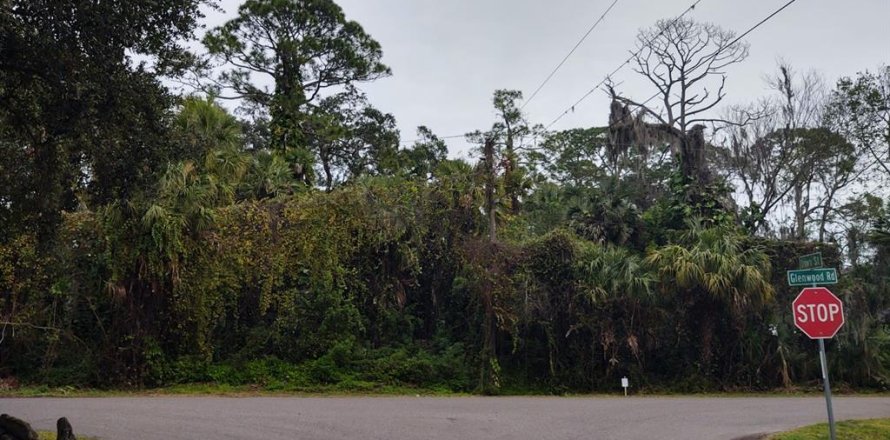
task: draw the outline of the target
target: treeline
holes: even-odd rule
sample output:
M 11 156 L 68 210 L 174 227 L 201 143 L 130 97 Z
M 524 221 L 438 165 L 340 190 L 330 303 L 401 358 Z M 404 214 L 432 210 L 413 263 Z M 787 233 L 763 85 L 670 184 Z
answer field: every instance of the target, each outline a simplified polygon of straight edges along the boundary
M 527 122 L 520 109 L 521 92 L 496 90 L 492 101 L 497 117 L 491 128 L 467 134 L 477 161 L 448 159 L 445 142 L 423 126 L 412 146 L 402 147 L 394 117 L 372 107 L 356 85 L 389 75 L 380 46 L 330 0 L 247 0 L 236 18 L 206 34 L 203 54 L 183 50 L 198 24 L 202 2 L 164 1 L 109 6 L 105 2 L 13 1 L 0 7 L 0 332 L 0 377 L 53 386 L 164 386 L 183 383 L 260 384 L 272 389 L 378 389 L 391 386 L 478 392 L 610 390 L 624 376 L 649 389 L 686 390 L 766 389 L 817 385 L 819 366 L 813 343 L 795 330 L 788 309 L 797 292 L 785 285 L 785 270 L 796 267 L 796 256 L 820 250 L 827 264 L 842 269 L 837 292 L 845 302 L 847 325 L 830 345 L 832 378 L 850 387 L 886 388 L 890 379 L 890 246 L 887 209 L 878 190 L 889 176 L 890 68 L 841 79 L 831 91 L 812 75 L 797 75 L 783 64 L 774 83 L 775 97 L 707 119 L 702 113 L 721 101 L 726 66 L 743 60 L 749 49 L 728 31 L 689 20 L 665 20 L 641 32 L 640 66 L 668 67 L 671 38 L 706 45 L 688 55 L 685 90 L 716 80 L 722 92 L 679 102 L 667 117 L 612 90 L 611 118 L 607 127 L 548 132 Z M 172 79 L 191 84 L 199 94 L 179 97 L 162 85 Z M 216 103 L 231 96 L 241 99 L 240 120 Z M 272 90 L 254 83 L 263 74 L 274 82 Z

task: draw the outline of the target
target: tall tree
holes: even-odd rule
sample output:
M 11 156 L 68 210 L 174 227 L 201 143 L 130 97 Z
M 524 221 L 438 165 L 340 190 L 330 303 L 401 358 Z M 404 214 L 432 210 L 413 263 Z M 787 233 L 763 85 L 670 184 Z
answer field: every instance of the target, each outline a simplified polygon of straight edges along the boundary
M 607 173 L 605 155 L 605 143 L 601 137 L 603 130 L 599 128 L 578 128 L 548 133 L 537 151 L 530 153 L 530 159 L 536 172 L 563 185 L 568 185 L 578 187 L 592 186 Z
M 496 227 L 498 213 L 519 214 L 521 199 L 527 189 L 525 173 L 520 164 L 520 157 L 528 154 L 530 147 L 526 142 L 531 130 L 515 102 L 523 97 L 521 92 L 501 89 L 494 92 L 492 101 L 498 118 L 492 125 L 491 129 L 483 132 L 479 130 L 466 135 L 468 141 L 478 145 L 482 157 L 477 167 L 485 188 L 485 210 L 489 217 L 490 226 L 489 230 L 491 242 L 496 240 Z
M 815 169 L 826 157 L 825 151 L 819 149 L 827 138 L 819 135 L 826 133 L 814 130 L 821 126 L 824 104 L 824 88 L 822 78 L 816 72 L 796 73 L 789 63 L 781 62 L 775 74 L 767 78 L 767 83 L 774 95 L 750 106 L 733 108 L 727 111 L 724 118 L 727 122 L 720 124 L 718 143 L 723 144 L 719 152 L 721 168 L 740 185 L 743 192 L 743 220 L 750 231 L 770 234 L 777 231 L 771 223 L 773 214 L 790 199 L 795 223 L 794 234 L 803 239 L 807 214 L 811 206 L 809 194 L 816 176 Z M 752 113 L 760 116 L 755 119 L 751 118 Z
M 484 168 L 482 173 L 490 183 L 489 187 L 492 192 L 492 209 L 489 213 L 494 213 L 499 206 L 504 208 L 511 214 L 519 214 L 521 199 L 527 189 L 527 178 L 520 159 L 530 154 L 531 146 L 527 142 L 532 129 L 524 118 L 516 102 L 522 99 L 521 91 L 499 89 L 494 92 L 492 102 L 498 118 L 492 125 L 491 129 L 484 132 L 478 131 L 467 134 L 467 140 L 478 145 L 483 156 L 480 165 Z M 503 193 L 503 202 L 499 200 L 498 192 Z
M 890 177 L 890 66 L 883 66 L 873 73 L 868 71 L 858 74 L 856 78 L 843 78 L 838 81 L 835 90 L 831 93 L 827 112 L 827 123 L 834 129 L 842 133 L 866 150 L 870 156 L 883 172 L 885 178 Z
M 294 157 L 306 162 L 307 120 L 312 108 L 328 89 L 380 78 L 390 74 L 389 68 L 380 62 L 382 52 L 379 43 L 370 37 L 358 23 L 346 19 L 341 8 L 331 0 L 248 0 L 239 7 L 237 17 L 208 32 L 203 41 L 213 60 L 224 70 L 212 83 L 212 88 L 220 92 L 220 98 L 241 99 L 258 115 L 268 115 L 270 121 L 271 147 L 282 151 L 290 149 L 305 150 Z M 310 181 L 311 163 L 301 163 L 298 168 L 304 180 Z M 260 85 L 269 80 L 274 84 L 273 89 Z
M 417 131 L 418 137 L 410 148 L 406 148 L 400 152 L 405 167 L 405 171 L 408 175 L 425 179 L 433 177 L 436 170 L 440 164 L 447 160 L 448 149 L 445 141 L 438 137 L 427 126 L 418 126 Z
M 322 99 L 318 106 L 310 116 L 307 130 L 308 144 L 312 152 L 318 159 L 322 173 L 320 183 L 329 190 L 333 188 L 334 184 L 365 175 L 390 175 L 400 169 L 399 134 L 394 116 L 380 111 L 369 104 L 364 94 L 350 86 L 346 91 Z
M 637 38 L 638 49 L 634 54 L 636 70 L 655 86 L 662 111 L 612 92 L 614 98 L 634 109 L 638 108 L 655 121 L 651 135 L 668 139 L 679 162 L 682 175 L 694 182 L 709 183 L 712 178 L 706 164 L 706 147 L 703 136 L 703 124 L 716 121 L 707 112 L 717 106 L 725 97 L 726 69 L 733 64 L 743 61 L 748 56 L 748 45 L 736 39 L 734 33 L 709 23 L 699 23 L 687 18 L 659 20 L 654 27 L 641 30 Z
M 484 178 L 485 196 L 485 210 L 489 223 L 489 241 L 493 243 L 497 241 L 497 202 L 496 198 L 497 184 L 497 168 L 495 164 L 495 140 L 491 137 L 485 137 L 482 146 L 483 152 L 482 167 Z
M 30 195 L 0 194 L 0 198 L 17 201 L 0 209 L 12 211 L 10 216 L 25 220 L 24 229 L 36 229 L 43 239 L 51 236 L 63 210 L 73 210 L 88 189 L 90 202 L 102 204 L 118 198 L 127 198 L 154 178 L 165 162 L 177 156 L 167 139 L 169 97 L 155 76 L 169 73 L 184 60 L 181 43 L 192 36 L 203 0 L 163 0 L 148 2 L 111 2 L 96 0 L 11 0 L 0 3 L 0 128 L 1 144 L 12 151 L 1 158 L 4 170 L 22 172 L 16 178 Z M 4 162 L 18 156 L 26 160 L 24 164 L 13 166 Z M 132 60 L 138 55 L 148 61 L 137 64 Z
M 499 118 L 492 129 L 493 133 L 498 133 L 499 142 L 503 144 L 502 151 L 504 173 L 503 173 L 505 193 L 509 200 L 509 206 L 512 213 L 517 214 L 520 209 L 520 195 L 521 197 L 524 175 L 519 164 L 519 157 L 520 151 L 523 147 L 523 137 L 530 133 L 530 128 L 525 120 L 516 100 L 522 100 L 522 92 L 515 90 L 502 90 L 495 90 L 493 102 Z

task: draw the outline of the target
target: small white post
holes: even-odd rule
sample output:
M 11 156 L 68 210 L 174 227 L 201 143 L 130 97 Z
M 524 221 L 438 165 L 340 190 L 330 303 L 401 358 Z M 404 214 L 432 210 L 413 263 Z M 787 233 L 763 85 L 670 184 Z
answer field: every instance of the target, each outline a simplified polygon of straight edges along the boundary
M 627 377 L 623 377 L 621 380 L 621 386 L 623 386 L 625 398 L 627 395 L 627 390 L 629 386 L 629 381 Z

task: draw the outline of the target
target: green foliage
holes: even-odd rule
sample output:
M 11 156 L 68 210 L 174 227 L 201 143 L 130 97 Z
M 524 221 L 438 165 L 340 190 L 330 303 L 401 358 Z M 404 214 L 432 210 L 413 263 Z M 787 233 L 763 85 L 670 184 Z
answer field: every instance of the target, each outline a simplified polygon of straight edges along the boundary
M 196 161 L 200 161 L 213 151 L 229 151 L 238 149 L 241 144 L 241 127 L 236 118 L 229 114 L 210 97 L 203 99 L 196 97 L 189 97 L 184 99 L 174 121 L 175 135 L 184 146 L 184 157 Z
M 887 438 L 890 434 L 890 420 L 886 419 L 874 419 L 870 420 L 853 420 L 836 422 L 836 433 L 838 438 L 846 438 L 862 440 L 878 440 Z M 771 440 L 814 440 L 829 439 L 830 435 L 829 426 L 824 423 L 801 428 L 791 431 L 772 435 L 767 438 Z
M 296 178 L 310 185 L 314 183 L 313 163 L 322 161 L 326 171 L 331 158 L 325 155 L 324 147 L 335 141 L 351 142 L 362 138 L 358 136 L 344 138 L 338 123 L 328 127 L 330 116 L 347 115 L 346 111 L 330 114 L 331 97 L 321 100 L 328 89 L 389 76 L 390 69 L 380 62 L 382 51 L 379 43 L 366 33 L 358 23 L 346 19 L 340 7 L 332 0 L 248 0 L 239 6 L 238 15 L 221 26 L 210 30 L 204 37 L 203 42 L 212 59 L 225 70 L 209 89 L 242 98 L 251 113 L 260 118 L 268 118 L 269 146 L 274 150 L 295 156 L 289 158 Z M 361 115 L 373 122 L 374 129 L 392 131 L 394 126 L 391 116 L 367 107 Z M 372 146 L 394 148 L 399 142 L 382 142 L 377 138 Z M 261 78 L 274 82 L 274 90 L 256 83 Z M 350 151 L 341 151 L 340 159 L 350 159 Z M 307 150 L 312 142 L 321 144 L 313 151 Z M 328 188 L 332 183 L 331 175 L 326 175 Z M 374 133 L 364 133 L 366 142 Z
M 413 345 L 397 348 L 370 349 L 359 346 L 351 339 L 345 339 L 317 358 L 297 364 L 281 360 L 275 357 L 264 357 L 212 365 L 189 358 L 157 365 L 167 376 L 156 385 L 167 385 L 205 382 L 231 386 L 258 385 L 270 390 L 297 391 L 309 391 L 327 389 L 365 391 L 381 390 L 387 387 L 421 387 L 427 389 L 441 389 L 454 392 L 466 390 L 468 373 L 464 360 L 464 349 L 459 343 L 439 350 Z
M 368 175 L 393 175 L 402 168 L 402 158 L 399 149 L 399 133 L 395 125 L 395 118 L 376 109 L 368 103 L 364 94 L 349 86 L 346 91 L 323 98 L 310 118 L 312 127 L 309 139 L 311 149 L 317 157 L 321 169 L 318 173 L 321 178 L 320 184 L 330 191 L 334 184 Z
M 645 245 L 644 228 L 640 214 L 637 208 L 625 199 L 605 194 L 600 194 L 585 200 L 580 200 L 578 204 L 568 209 L 569 224 L 578 235 L 590 241 L 604 243 L 609 243 L 621 246 L 633 247 L 641 250 Z
M 831 95 L 826 114 L 827 123 L 835 130 L 866 149 L 884 173 L 884 177 L 890 176 L 890 66 L 885 65 L 872 72 L 861 72 L 854 78 L 841 78 Z
M 433 390 L 496 393 L 528 389 L 551 393 L 612 389 L 623 375 L 647 388 L 694 391 L 814 386 L 818 369 L 811 342 L 795 331 L 788 310 L 796 292 L 785 286 L 784 273 L 800 254 L 820 250 L 828 265 L 843 269 L 838 291 L 847 305 L 848 323 L 832 344 L 831 373 L 843 385 L 884 389 L 890 386 L 890 244 L 886 203 L 873 193 L 848 202 L 808 207 L 801 229 L 818 221 L 820 240 L 832 237 L 826 226 L 845 219 L 847 267 L 835 245 L 754 238 L 768 208 L 754 204 L 738 213 L 727 181 L 710 178 L 703 152 L 710 150 L 699 129 L 681 135 L 681 146 L 693 155 L 675 164 L 656 128 L 617 103 L 633 123 L 545 134 L 524 120 L 518 91 L 496 90 L 491 101 L 498 117 L 489 130 L 467 136 L 482 147 L 482 161 L 448 160 L 445 142 L 423 126 L 414 145 L 402 149 L 394 117 L 373 107 L 354 84 L 388 75 L 379 44 L 330 0 L 247 0 L 232 20 L 208 33 L 203 41 L 220 71 L 218 96 L 174 98 L 161 86 L 160 75 L 200 67 L 176 45 L 193 31 L 201 1 L 114 2 L 14 1 L 0 12 L 0 313 L 0 375 L 43 386 L 160 387 L 203 383 L 238 389 L 329 391 Z M 839 84 L 832 109 L 835 126 L 789 130 L 760 137 L 759 142 L 801 141 L 792 161 L 801 171 L 828 175 L 817 184 L 830 198 L 857 176 L 862 142 L 879 143 L 881 134 L 863 125 L 880 123 L 883 76 L 868 75 Z M 243 97 L 251 121 L 240 121 L 216 103 L 215 98 Z M 262 88 L 259 76 L 269 76 L 275 88 Z M 139 54 L 152 61 L 137 65 L 129 57 Z
M 401 151 L 401 153 L 405 166 L 407 175 L 425 179 L 430 178 L 435 172 L 439 165 L 446 160 L 448 151 L 447 146 L 443 140 L 438 138 L 430 129 L 424 126 L 420 126 L 417 130 L 418 138 L 412 147 Z
M 541 145 L 541 149 L 530 153 L 530 158 L 540 173 L 564 185 L 571 185 L 577 187 L 590 187 L 597 183 L 606 173 L 598 159 L 606 145 L 602 138 L 604 130 L 600 128 L 589 128 L 587 129 L 575 129 L 557 132 L 549 134 Z
M 793 256 L 813 249 L 783 246 L 781 242 L 752 242 L 733 228 L 707 228 L 695 223 L 667 237 L 671 243 L 642 251 L 581 237 L 563 228 L 522 242 L 491 243 L 479 235 L 480 212 L 465 199 L 469 178 L 458 164 L 429 182 L 386 178 L 371 179 L 329 192 L 307 192 L 254 202 L 199 198 L 210 218 L 192 220 L 188 194 L 201 194 L 169 180 L 153 205 L 180 219 L 158 224 L 150 214 L 123 209 L 68 215 L 57 258 L 39 263 L 26 241 L 4 249 L 5 267 L 44 267 L 42 274 L 4 272 L 5 286 L 17 286 L 20 320 L 36 325 L 56 306 L 56 320 L 42 325 L 59 331 L 18 331 L 13 343 L 0 346 L 14 362 L 4 362 L 5 371 L 39 383 L 158 386 L 202 382 L 285 390 L 371 390 L 402 386 L 497 393 L 522 387 L 551 391 L 610 389 L 622 375 L 648 387 L 703 391 L 718 388 L 765 388 L 807 383 L 818 369 L 807 342 L 794 332 L 787 310 L 794 293 L 784 286 L 783 271 L 796 263 Z M 851 312 L 831 365 L 839 383 L 880 388 L 887 383 L 886 330 L 882 330 L 883 286 L 864 279 L 865 269 L 843 287 Z M 837 252 L 823 248 L 827 264 L 836 264 Z M 31 361 L 45 366 L 37 370 L 23 367 Z
M 43 244 L 53 238 L 63 211 L 73 211 L 83 204 L 96 205 L 130 197 L 152 183 L 166 161 L 180 159 L 181 153 L 168 138 L 170 97 L 157 79 L 156 74 L 174 72 L 183 59 L 182 41 L 190 36 L 195 27 L 203 0 L 167 0 L 119 4 L 97 1 L 14 0 L 4 3 L 0 16 L 0 112 L 0 171 L 18 184 L 0 187 L 0 220 L 11 221 L 0 225 L 5 232 L 36 232 Z M 134 62 L 131 56 L 151 57 L 155 71 Z

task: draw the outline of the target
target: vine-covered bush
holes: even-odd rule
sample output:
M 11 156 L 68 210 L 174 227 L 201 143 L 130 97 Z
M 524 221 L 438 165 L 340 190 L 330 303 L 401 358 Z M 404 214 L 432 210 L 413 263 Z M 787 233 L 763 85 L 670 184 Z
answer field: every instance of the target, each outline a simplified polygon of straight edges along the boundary
M 224 203 L 208 209 L 205 221 L 160 222 L 138 203 L 67 214 L 57 241 L 49 251 L 39 252 L 34 238 L 22 236 L 0 247 L 0 283 L 3 289 L 4 339 L 0 346 L 0 373 L 47 385 L 120 386 L 161 386 L 202 381 L 233 385 L 257 384 L 273 390 L 320 389 L 373 390 L 393 386 L 493 393 L 512 390 L 581 391 L 612 389 L 623 375 L 646 388 L 675 390 L 754 389 L 816 385 L 818 366 L 812 342 L 795 331 L 788 310 L 796 292 L 784 285 L 784 271 L 795 266 L 797 255 L 815 250 L 811 244 L 750 239 L 730 227 L 689 225 L 686 230 L 664 234 L 666 244 L 650 244 L 646 249 L 579 237 L 571 229 L 556 229 L 544 235 L 491 242 L 484 232 L 478 199 L 454 176 L 431 182 L 373 178 L 326 193 L 310 191 L 269 199 Z M 886 284 L 870 281 L 868 271 L 859 268 L 842 276 L 841 292 L 847 304 L 847 327 L 832 344 L 838 348 L 831 361 L 838 381 L 854 386 L 887 387 L 888 373 L 886 318 Z M 827 265 L 839 261 L 836 248 L 821 246 Z M 514 216 L 507 227 L 518 231 L 526 220 Z M 182 207 L 166 211 L 173 219 Z

